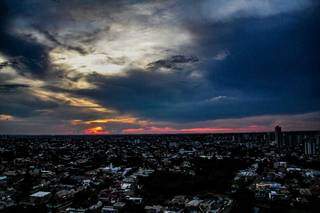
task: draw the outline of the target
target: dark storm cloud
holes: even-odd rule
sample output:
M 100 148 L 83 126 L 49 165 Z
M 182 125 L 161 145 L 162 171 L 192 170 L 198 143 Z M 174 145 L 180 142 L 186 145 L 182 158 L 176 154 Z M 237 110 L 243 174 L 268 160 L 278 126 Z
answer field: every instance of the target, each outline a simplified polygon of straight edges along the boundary
M 37 121 L 36 119 L 35 122 L 41 122 L 41 116 L 45 116 L 51 119 L 52 122 L 55 121 L 59 124 L 59 120 L 69 121 L 81 118 L 81 119 L 86 120 L 98 119 L 102 114 L 97 112 L 94 113 L 91 111 L 92 107 L 88 106 L 82 106 L 70 105 L 67 100 L 63 101 L 63 100 L 56 99 L 53 97 L 44 99 L 40 97 L 35 95 L 33 90 L 29 85 L 9 84 L 5 85 L 0 85 L 0 95 L 1 101 L 0 110 L 0 114 L 9 115 L 19 118 L 30 119 L 31 122 L 33 117 L 37 117 Z M 104 116 L 108 115 L 108 113 L 103 113 Z
M 256 102 L 257 107 L 252 109 L 254 111 L 266 111 L 258 105 L 266 106 L 268 113 L 283 113 L 285 112 L 292 113 L 315 110 L 320 108 L 320 87 L 318 81 L 320 78 L 320 63 L 317 56 L 319 52 L 320 41 L 319 40 L 320 31 L 318 27 L 320 23 L 319 9 L 315 9 L 302 14 L 295 14 L 295 16 L 279 16 L 261 20 L 252 20 L 240 21 L 227 25 L 234 30 L 231 33 L 225 34 L 224 41 L 229 41 L 224 44 L 223 48 L 229 49 L 230 55 L 224 60 L 207 64 L 207 78 L 218 90 L 228 90 L 241 92 L 245 96 L 259 98 Z M 207 38 L 202 41 L 209 47 L 220 41 Z M 210 54 L 210 48 L 203 50 L 206 54 Z M 212 31 L 220 30 L 216 26 Z
M 19 117 L 27 117 L 34 116 L 39 114 L 39 110 L 46 110 L 55 108 L 59 105 L 53 102 L 44 101 L 37 98 L 25 87 L 17 89 L 16 85 L 13 90 L 15 91 L 9 92 L 7 87 L 6 89 L 7 91 L 6 93 L 0 93 L 1 97 L 1 114 L 6 114 Z M 12 87 L 9 88 L 10 89 L 12 89 Z
M 145 118 L 149 118 L 157 120 L 177 122 L 188 121 L 197 121 L 224 118 L 237 117 L 260 114 L 256 111 L 250 112 L 254 109 L 261 106 L 271 100 L 266 100 L 260 104 L 258 100 L 250 98 L 235 96 L 240 95 L 223 90 L 216 90 L 207 79 L 197 78 L 194 79 L 191 75 L 192 71 L 178 71 L 171 73 L 167 73 L 159 71 L 149 72 L 142 70 L 131 70 L 124 76 L 104 77 L 98 74 L 93 75 L 88 79 L 99 87 L 91 90 L 81 90 L 75 91 L 79 94 L 93 98 L 106 105 L 124 112 L 128 112 L 137 116 Z M 270 112 L 266 109 L 274 103 L 272 102 L 267 106 L 263 106 L 264 110 L 261 109 L 261 114 Z
M 88 21 L 87 28 L 69 35 L 75 39 L 81 39 L 87 41 L 94 40 L 101 30 L 106 30 L 108 26 L 96 29 L 90 27 L 90 22 L 101 13 L 104 12 L 103 16 L 107 17 L 110 10 L 117 10 L 124 5 L 125 1 L 74 1 L 53 1 L 49 0 L 37 1 L 30 1 L 10 0 L 10 1 L 0 1 L 0 53 L 9 58 L 19 58 L 21 66 L 17 69 L 21 74 L 28 75 L 38 78 L 42 78 L 50 74 L 49 70 L 51 69 L 48 54 L 49 50 L 53 47 L 61 46 L 66 49 L 75 51 L 83 55 L 89 52 L 80 46 L 59 40 L 58 36 L 52 33 L 52 29 L 67 29 L 71 26 L 83 22 Z M 24 29 L 26 27 L 36 31 L 47 39 L 51 44 L 40 42 L 31 33 L 17 34 L 14 30 Z M 81 11 L 88 11 L 91 7 L 92 13 L 91 21 L 85 19 L 91 15 L 81 14 Z M 82 20 L 75 20 L 71 13 L 79 13 L 78 16 L 83 16 Z M 8 64 L 2 63 L 1 68 Z M 101 11 L 94 11 L 100 8 Z M 87 32 L 88 28 L 92 31 Z
M 11 64 L 7 61 L 0 63 L 0 70 L 5 67 L 7 67 Z
M 211 91 L 210 87 L 205 80 L 200 79 L 194 80 L 191 74 L 193 72 L 184 70 L 168 73 L 157 71 L 152 72 L 141 70 L 132 70 L 128 72 L 126 76 L 117 76 L 105 77 L 98 74 L 91 75 L 88 80 L 98 86 L 96 89 L 84 90 L 75 91 L 79 94 L 91 97 L 106 105 L 121 111 L 122 112 L 128 112 L 136 114 L 140 116 L 154 118 L 168 118 L 173 115 L 172 119 L 176 118 L 176 115 L 171 114 L 170 111 L 178 105 L 187 102 L 198 101 L 216 93 Z
M 30 85 L 22 84 L 0 84 L 0 93 L 4 93 L 13 92 L 17 91 L 19 89 L 28 88 L 29 86 Z
M 9 33 L 8 28 L 10 28 L 10 23 L 11 19 L 15 15 L 11 8 L 7 6 L 5 1 L 1 1 L 0 6 L 0 15 L 1 19 L 0 24 L 0 53 L 1 53 L 10 58 L 16 58 L 14 65 L 23 64 L 24 69 L 18 69 L 22 74 L 26 74 L 30 73 L 34 75 L 39 77 L 45 73 L 47 68 L 47 53 L 45 48 L 43 45 L 26 40 L 13 34 Z M 17 66 L 15 67 L 19 68 L 22 66 Z
M 147 65 L 148 69 L 153 69 L 164 68 L 173 69 L 177 68 L 177 65 L 182 64 L 190 63 L 194 63 L 199 61 L 198 57 L 194 56 L 175 55 L 170 57 L 171 58 L 158 60 L 157 61 L 150 63 Z
M 77 91 L 78 93 L 95 99 L 108 106 L 146 118 L 150 118 L 158 120 L 181 121 L 196 121 L 227 118 L 234 118 L 269 114 L 293 114 L 310 112 L 319 110 L 320 106 L 319 91 L 320 68 L 318 58 L 320 33 L 318 27 L 320 23 L 318 8 L 291 15 L 280 15 L 262 19 L 243 19 L 225 23 L 205 23 L 196 27 L 203 27 L 198 36 L 200 43 L 198 53 L 207 61 L 200 63 L 197 69 L 204 77 L 199 79 L 191 77 L 191 71 L 178 71 L 173 73 L 151 72 L 146 72 L 142 70 L 132 70 L 125 76 L 113 76 L 105 77 L 96 75 L 90 76 L 89 81 L 99 86 L 97 89 Z M 179 63 L 197 62 L 196 58 L 184 56 L 177 56 L 152 62 L 147 66 L 155 70 L 162 67 L 174 70 Z M 220 61 L 213 58 L 220 50 L 228 52 L 228 57 L 223 57 Z
M 127 114 L 154 121 L 169 121 L 179 126 L 185 122 L 192 122 L 252 116 L 308 113 L 320 110 L 320 71 L 319 53 L 320 21 L 319 4 L 312 0 L 260 0 L 174 1 L 78 1 L 74 0 L 66 1 L 33 0 L 27 1 L 0 1 L 0 53 L 4 58 L 0 65 L 0 82 L 1 114 L 30 118 L 35 117 L 40 121 L 42 116 L 46 116 L 48 124 L 53 125 L 61 120 L 87 120 L 100 118 L 106 114 L 88 112 L 88 107 L 69 106 L 67 101 L 51 99 L 45 100 L 36 95 L 36 89 L 47 92 L 70 95 L 76 98 L 86 98 L 117 111 L 116 115 Z M 140 125 L 112 123 L 108 123 L 106 129 L 137 128 Z M 106 70 L 121 67 L 119 72 L 103 75 L 105 64 L 118 66 L 106 66 Z M 55 58 L 62 66 L 54 66 L 54 60 L 49 54 L 57 47 Z M 15 69 L 19 73 L 13 76 L 3 70 Z M 33 87 L 31 80 L 41 80 L 37 89 Z M 28 77 L 29 84 L 22 83 L 21 77 Z M 91 84 L 89 88 L 82 88 L 84 83 Z M 99 57 L 93 53 L 95 49 L 99 49 Z M 65 64 L 71 58 L 74 64 Z M 129 51 L 137 46 L 139 51 Z M 73 85 L 83 81 L 79 87 Z
M 24 63 L 25 59 L 23 57 L 19 56 L 17 57 L 12 57 L 9 59 L 1 63 L 0 64 L 0 71 L 3 70 L 4 70 L 4 68 L 12 67 L 17 69 L 18 70 L 23 70 L 24 66 L 25 68 Z

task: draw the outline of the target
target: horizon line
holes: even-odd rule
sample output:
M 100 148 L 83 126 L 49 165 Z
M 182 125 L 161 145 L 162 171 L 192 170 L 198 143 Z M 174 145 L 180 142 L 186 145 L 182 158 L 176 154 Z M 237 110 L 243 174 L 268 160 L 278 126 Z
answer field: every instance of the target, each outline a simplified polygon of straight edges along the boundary
M 251 132 L 214 132 L 187 133 L 142 133 L 133 134 L 135 133 L 127 134 L 120 133 L 118 134 L 4 134 L 0 133 L 0 137 L 5 136 L 135 136 L 154 135 L 202 135 L 208 135 L 213 134 L 211 135 L 218 134 L 253 134 L 270 133 L 274 133 L 274 131 L 256 131 Z M 288 133 L 307 132 L 319 132 L 320 134 L 320 129 L 318 130 L 294 130 L 282 131 L 282 133 Z

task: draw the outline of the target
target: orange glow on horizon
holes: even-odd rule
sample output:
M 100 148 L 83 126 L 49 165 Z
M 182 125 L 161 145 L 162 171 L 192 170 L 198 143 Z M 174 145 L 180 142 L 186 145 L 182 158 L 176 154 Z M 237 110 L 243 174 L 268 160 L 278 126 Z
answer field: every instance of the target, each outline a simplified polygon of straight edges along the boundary
M 100 126 L 96 126 L 98 127 L 94 127 L 86 129 L 84 131 L 85 134 L 93 135 L 104 134 L 110 134 L 110 132 L 106 130 L 102 127 Z
M 196 133 L 218 133 L 239 132 L 250 132 L 267 131 L 268 129 L 267 127 L 261 126 L 257 126 L 253 125 L 251 126 L 240 128 L 234 128 L 214 127 L 210 127 L 190 128 L 177 129 L 170 127 L 154 127 L 154 126 L 146 128 L 130 128 L 122 130 L 123 135 L 124 134 L 176 134 L 183 133 L 181 134 Z

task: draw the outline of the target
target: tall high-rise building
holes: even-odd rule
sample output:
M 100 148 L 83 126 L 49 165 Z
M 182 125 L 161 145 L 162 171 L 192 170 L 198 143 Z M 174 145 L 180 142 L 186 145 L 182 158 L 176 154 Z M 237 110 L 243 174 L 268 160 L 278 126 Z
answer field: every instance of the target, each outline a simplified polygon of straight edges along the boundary
M 279 149 L 280 148 L 282 147 L 282 142 L 283 138 L 282 137 L 281 128 L 280 126 L 276 126 L 275 129 L 275 141 Z

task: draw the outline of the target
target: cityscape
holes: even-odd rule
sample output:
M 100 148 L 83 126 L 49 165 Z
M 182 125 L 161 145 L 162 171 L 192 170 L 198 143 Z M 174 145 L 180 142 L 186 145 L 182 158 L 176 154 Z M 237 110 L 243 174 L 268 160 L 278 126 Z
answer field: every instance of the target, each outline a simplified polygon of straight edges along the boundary
M 0 0 L 0 213 L 233 213 L 319 213 L 320 206 L 320 0 Z
M 279 211 L 292 212 L 318 212 L 320 197 L 320 131 L 284 132 L 277 125 L 274 132 L 249 133 L 207 134 L 138 135 L 62 136 L 0 136 L 0 158 L 1 162 L 0 173 L 0 212 L 66 212 L 70 213 L 91 212 L 171 212 L 275 212 Z

